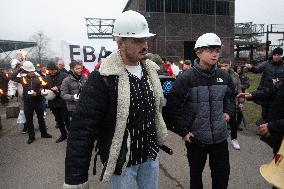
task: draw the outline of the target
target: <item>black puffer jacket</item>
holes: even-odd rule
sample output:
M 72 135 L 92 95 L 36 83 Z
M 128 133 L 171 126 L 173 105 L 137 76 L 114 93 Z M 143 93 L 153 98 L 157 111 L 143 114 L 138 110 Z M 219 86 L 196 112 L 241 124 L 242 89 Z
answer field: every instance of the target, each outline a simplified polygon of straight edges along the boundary
M 196 61 L 193 68 L 178 77 L 168 97 L 168 103 L 167 101 L 168 111 L 171 122 L 169 129 L 178 134 L 184 136 L 189 132 L 193 132 L 195 139 L 204 144 L 212 144 L 224 141 L 228 136 L 226 123 L 223 117 L 223 113 L 228 113 L 231 118 L 234 114 L 235 108 L 235 102 L 233 93 L 234 89 L 231 78 L 230 78 L 229 74 L 224 72 L 218 68 L 214 67 L 211 71 L 203 70 L 200 66 Z
M 262 73 L 262 76 L 257 90 L 268 91 L 274 90 L 273 86 L 272 79 L 280 78 L 284 78 L 284 64 L 279 62 L 274 62 L 270 60 L 262 63 L 256 66 L 252 66 L 251 70 L 250 71 L 254 73 Z
M 53 108 L 57 108 L 66 107 L 66 102 L 61 98 L 61 94 L 60 90 L 63 79 L 67 77 L 69 75 L 65 73 L 60 71 L 56 71 L 58 72 L 54 75 L 48 75 L 46 78 L 48 82 L 48 85 L 49 89 L 55 86 L 57 86 L 59 89 L 59 91 L 53 91 L 56 95 L 56 96 L 53 100 L 49 100 L 48 103 L 48 104 L 51 109 Z

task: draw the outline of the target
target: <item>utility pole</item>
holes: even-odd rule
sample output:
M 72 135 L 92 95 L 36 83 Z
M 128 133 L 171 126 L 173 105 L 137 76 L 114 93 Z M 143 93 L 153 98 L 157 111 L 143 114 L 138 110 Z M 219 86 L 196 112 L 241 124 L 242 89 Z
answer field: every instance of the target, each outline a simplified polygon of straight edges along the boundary
M 269 44 L 269 25 L 267 25 L 266 39 L 266 60 L 268 60 Z M 272 26 L 271 25 L 271 27 L 272 27 Z

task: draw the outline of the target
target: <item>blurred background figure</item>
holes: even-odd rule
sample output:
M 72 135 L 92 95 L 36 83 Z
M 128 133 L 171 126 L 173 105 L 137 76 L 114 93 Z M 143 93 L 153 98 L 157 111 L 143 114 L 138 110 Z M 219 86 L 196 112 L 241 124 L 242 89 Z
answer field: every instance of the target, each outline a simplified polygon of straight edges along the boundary
M 59 70 L 60 71 L 65 73 L 68 74 L 68 72 L 65 68 L 65 64 L 63 59 L 59 59 L 57 63 L 57 66 Z
M 234 70 L 239 76 L 239 78 L 241 82 L 241 86 L 242 92 L 245 92 L 247 88 L 248 89 L 250 86 L 250 82 L 248 77 L 246 73 L 247 73 L 247 71 L 244 66 L 236 65 L 238 66 L 234 66 Z
M 232 80 L 234 87 L 235 91 L 234 92 L 235 96 L 240 93 L 242 92 L 241 85 L 241 83 L 238 75 L 231 67 L 231 61 L 228 59 L 221 59 L 219 63 L 220 68 L 229 74 Z M 237 139 L 237 133 L 238 127 L 236 119 L 237 116 L 236 113 L 234 115 L 230 117 L 229 123 L 231 132 L 231 144 L 235 150 L 240 150 L 240 145 Z M 241 112 L 243 108 L 244 98 L 236 98 L 235 101 L 236 112 L 237 112 L 239 108 Z
M 250 71 L 254 73 L 262 73 L 262 76 L 259 85 L 257 89 L 261 92 L 273 92 L 275 89 L 273 84 L 272 79 L 283 78 L 284 78 L 284 66 L 282 58 L 283 53 L 283 49 L 279 47 L 276 48 L 272 50 L 272 60 L 269 60 L 261 63 L 255 66 L 250 64 L 245 64 L 246 68 Z M 256 124 L 267 122 L 267 120 L 270 120 L 272 116 L 273 118 L 272 112 L 272 108 L 273 102 L 272 97 L 271 99 L 267 99 L 267 101 L 265 101 L 257 102 L 261 105 L 262 109 L 262 119 L 258 120 Z
M 1 91 L 0 92 L 0 96 L 1 104 L 6 105 L 9 101 L 8 97 L 7 96 L 8 87 L 8 83 L 10 79 L 12 72 L 13 71 L 9 68 L 4 68 L 4 69 L 0 71 L 0 87 Z
M 75 110 L 76 104 L 79 99 L 81 90 L 83 86 L 86 82 L 87 81 L 87 77 L 82 73 L 83 67 L 83 66 L 80 62 L 76 61 L 72 61 L 69 65 L 70 67 L 70 71 L 68 77 L 67 77 L 64 79 L 63 79 L 61 87 L 61 96 L 66 102 L 68 111 L 70 116 L 72 117 L 72 112 Z
M 47 64 L 47 68 L 49 72 L 49 73 L 47 77 L 48 84 L 48 88 L 54 93 L 55 93 L 55 98 L 48 100 L 48 105 L 54 116 L 59 129 L 61 134 L 59 138 L 56 140 L 56 144 L 57 143 L 64 141 L 67 137 L 67 131 L 69 128 L 70 123 L 70 119 L 66 104 L 66 103 L 61 97 L 61 87 L 63 79 L 67 77 L 69 75 L 64 72 L 59 70 L 58 66 L 53 62 L 52 61 Z
M 82 69 L 81 74 L 82 74 L 86 77 L 88 77 L 90 75 L 90 71 L 85 67 L 82 60 L 77 60 L 77 62 L 81 65 Z M 70 70 L 71 72 L 71 68 L 70 66 Z

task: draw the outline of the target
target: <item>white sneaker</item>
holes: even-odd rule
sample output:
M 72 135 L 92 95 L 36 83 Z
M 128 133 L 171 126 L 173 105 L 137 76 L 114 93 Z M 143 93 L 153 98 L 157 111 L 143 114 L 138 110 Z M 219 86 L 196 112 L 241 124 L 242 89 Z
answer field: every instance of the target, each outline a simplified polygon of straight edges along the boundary
M 240 146 L 237 139 L 233 139 L 232 141 L 231 139 L 231 145 L 232 145 L 234 149 L 239 150 L 240 150 Z

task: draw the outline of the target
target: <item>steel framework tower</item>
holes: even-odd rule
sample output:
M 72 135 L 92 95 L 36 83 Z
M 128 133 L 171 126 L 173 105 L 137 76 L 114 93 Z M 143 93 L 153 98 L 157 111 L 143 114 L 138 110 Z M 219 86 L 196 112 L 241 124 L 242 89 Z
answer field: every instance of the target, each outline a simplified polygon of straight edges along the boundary
M 111 39 L 114 37 L 112 36 L 113 30 L 113 26 L 115 19 L 111 19 L 95 18 L 85 18 L 86 22 L 87 29 L 87 33 L 88 39 Z

